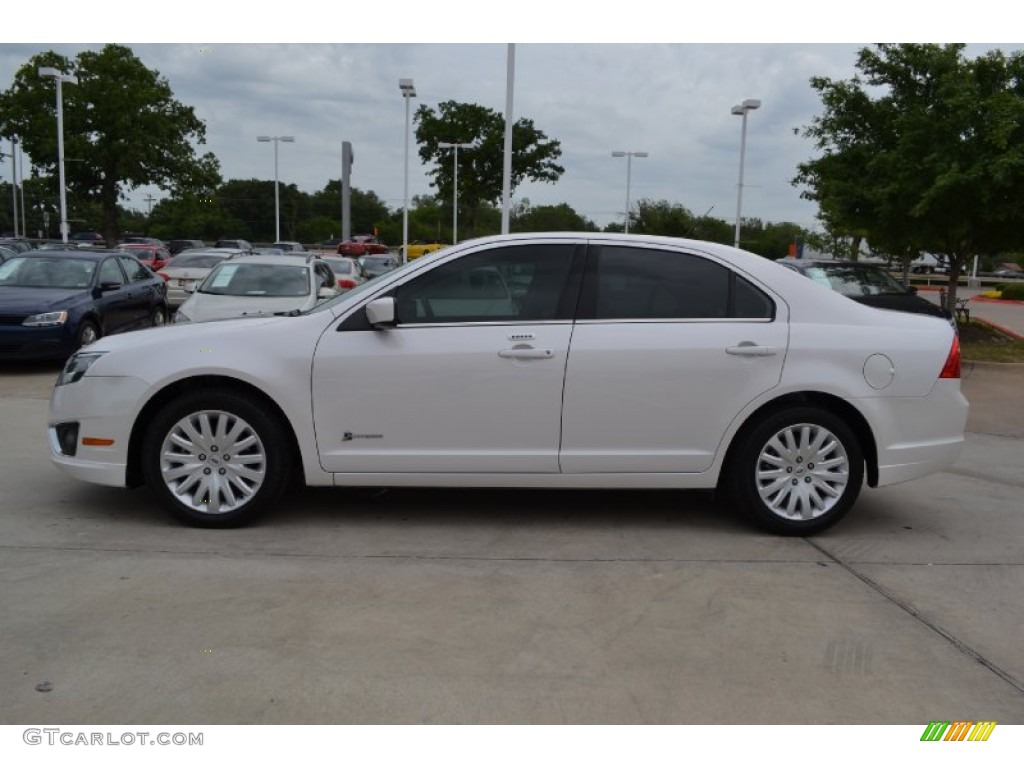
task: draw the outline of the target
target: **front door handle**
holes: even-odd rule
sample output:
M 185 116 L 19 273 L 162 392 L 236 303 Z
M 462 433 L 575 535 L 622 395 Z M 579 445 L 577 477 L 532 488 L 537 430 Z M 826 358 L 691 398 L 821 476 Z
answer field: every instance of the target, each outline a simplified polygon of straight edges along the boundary
M 546 359 L 554 357 L 554 351 L 550 349 L 538 349 L 530 347 L 516 347 L 508 349 L 502 350 L 498 352 L 498 356 L 502 358 L 515 359 Z
M 729 347 L 725 350 L 727 354 L 748 357 L 766 357 L 775 355 L 779 352 L 779 348 L 770 346 L 762 346 L 749 341 L 744 341 L 735 346 Z

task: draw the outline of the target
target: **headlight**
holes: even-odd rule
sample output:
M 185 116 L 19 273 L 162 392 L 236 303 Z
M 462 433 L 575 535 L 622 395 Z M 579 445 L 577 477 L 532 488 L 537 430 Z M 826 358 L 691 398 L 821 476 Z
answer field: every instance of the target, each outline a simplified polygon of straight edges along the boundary
M 174 323 L 187 323 L 192 322 L 190 318 L 179 310 L 175 314 L 173 320 Z
M 55 386 L 60 386 L 74 383 L 81 379 L 92 364 L 96 362 L 105 352 L 79 352 L 71 356 L 65 365 L 60 374 Z
M 54 312 L 47 312 L 34 315 L 27 317 L 22 323 L 22 325 L 31 327 L 52 326 L 56 326 L 63 325 L 66 321 L 68 316 L 66 311 L 56 311 Z

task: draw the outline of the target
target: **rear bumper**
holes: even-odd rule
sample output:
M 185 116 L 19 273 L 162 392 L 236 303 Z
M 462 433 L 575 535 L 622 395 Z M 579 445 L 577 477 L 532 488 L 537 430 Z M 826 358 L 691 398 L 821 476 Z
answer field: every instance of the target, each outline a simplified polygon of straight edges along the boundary
M 868 398 L 855 401 L 855 405 L 865 413 L 874 432 L 878 459 L 878 486 L 886 486 L 919 478 L 947 469 L 955 463 L 962 449 L 969 404 L 961 392 L 959 379 L 941 379 L 926 397 Z

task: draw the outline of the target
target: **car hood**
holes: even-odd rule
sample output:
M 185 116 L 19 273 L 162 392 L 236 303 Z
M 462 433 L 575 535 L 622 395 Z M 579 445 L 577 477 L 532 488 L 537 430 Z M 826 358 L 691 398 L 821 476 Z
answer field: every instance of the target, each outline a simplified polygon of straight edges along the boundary
M 249 316 L 268 316 L 305 308 L 309 301 L 309 296 L 295 297 L 268 297 L 230 296 L 211 294 L 195 293 L 178 309 L 192 321 L 199 322 Z
M 47 311 L 59 310 L 88 296 L 87 289 L 45 288 L 10 286 L 0 287 L 0 314 L 9 315 L 15 315 L 22 314 L 29 315 Z

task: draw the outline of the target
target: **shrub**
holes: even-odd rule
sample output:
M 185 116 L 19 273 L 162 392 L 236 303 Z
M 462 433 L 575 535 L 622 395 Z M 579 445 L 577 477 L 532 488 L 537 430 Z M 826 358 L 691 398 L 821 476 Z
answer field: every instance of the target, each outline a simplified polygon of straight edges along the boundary
M 1024 300 L 1024 282 L 1019 282 L 1017 283 L 1009 284 L 1002 286 L 1001 295 L 1001 299 Z

